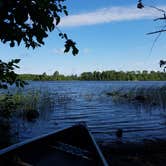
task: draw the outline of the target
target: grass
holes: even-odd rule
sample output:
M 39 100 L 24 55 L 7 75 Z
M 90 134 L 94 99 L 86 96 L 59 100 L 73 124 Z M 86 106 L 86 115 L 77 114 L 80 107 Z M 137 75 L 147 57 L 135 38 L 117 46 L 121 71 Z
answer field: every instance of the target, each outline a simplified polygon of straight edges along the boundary
M 31 121 L 37 119 L 40 115 L 43 119 L 47 116 L 48 112 L 51 112 L 55 110 L 56 106 L 58 107 L 60 105 L 65 105 L 69 103 L 73 100 L 71 97 L 66 94 L 57 93 L 50 90 L 46 88 L 47 89 L 31 89 L 17 90 L 6 93 L 1 93 L 0 96 L 0 117 L 10 118 L 12 115 L 17 116 L 29 121 Z
M 133 104 L 137 103 L 146 104 L 144 105 L 158 106 L 163 109 L 166 109 L 166 86 L 161 86 L 163 87 L 137 87 L 125 89 L 125 87 L 123 90 L 123 88 L 109 92 L 106 93 L 107 95 L 112 97 L 113 101 L 118 102 L 122 102 L 133 103 Z
M 51 98 L 51 96 L 48 91 L 32 90 L 28 90 L 30 91 L 23 92 L 17 91 L 17 92 L 12 94 L 10 93 L 6 93 L 0 95 L 0 116 L 2 117 L 9 118 L 13 115 L 15 115 L 23 118 L 29 121 L 30 121 L 37 118 L 42 110 L 50 107 L 53 101 Z
M 13 142 L 17 142 L 18 137 L 19 133 L 18 126 L 16 125 L 20 125 L 20 120 L 23 122 L 34 122 L 38 119 L 43 117 L 45 118 L 47 114 L 48 116 L 50 111 L 52 111 L 55 105 L 54 96 L 50 94 L 51 92 L 46 89 L 42 90 L 42 89 L 37 90 L 35 89 L 28 89 L 30 90 L 26 90 L 20 91 L 20 90 L 8 92 L 1 92 L 0 95 L 0 148 L 3 148 L 9 145 Z M 14 119 L 15 123 L 12 123 Z

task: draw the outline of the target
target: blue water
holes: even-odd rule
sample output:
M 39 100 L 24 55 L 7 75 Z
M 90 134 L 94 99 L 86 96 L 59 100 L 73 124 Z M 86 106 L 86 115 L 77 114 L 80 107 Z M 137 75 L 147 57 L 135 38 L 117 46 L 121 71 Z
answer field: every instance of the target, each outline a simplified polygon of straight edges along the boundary
M 20 119 L 13 120 L 13 128 L 17 128 L 19 133 L 18 137 L 19 141 L 21 141 L 30 138 L 72 125 L 79 122 L 84 121 L 87 123 L 90 129 L 98 142 L 112 142 L 116 141 L 115 133 L 118 128 L 122 128 L 124 132 L 123 139 L 124 142 L 128 141 L 133 142 L 140 142 L 146 139 L 166 139 L 166 114 L 165 110 L 160 108 L 157 106 L 150 108 L 146 107 L 141 104 L 123 103 L 113 101 L 111 97 L 106 95 L 107 92 L 118 89 L 122 89 L 126 90 L 135 87 L 141 87 L 148 88 L 153 86 L 156 87 L 160 87 L 166 85 L 166 82 L 145 82 L 113 81 L 57 81 L 59 82 L 53 81 L 49 82 L 32 82 L 26 87 L 24 91 L 27 92 L 33 89 L 43 91 L 47 91 L 51 95 L 52 103 L 48 108 L 44 106 L 40 112 L 40 117 L 34 122 L 27 122 Z

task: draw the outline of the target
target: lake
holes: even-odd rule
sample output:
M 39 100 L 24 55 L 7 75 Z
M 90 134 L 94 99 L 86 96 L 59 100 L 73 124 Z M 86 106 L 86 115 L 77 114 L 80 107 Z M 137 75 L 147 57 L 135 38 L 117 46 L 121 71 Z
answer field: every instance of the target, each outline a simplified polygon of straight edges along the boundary
M 40 101 L 40 116 L 35 122 L 28 122 L 18 118 L 12 118 L 12 128 L 16 130 L 19 134 L 17 136 L 17 140 L 21 141 L 30 138 L 72 125 L 79 122 L 84 121 L 87 123 L 94 136 L 98 142 L 115 142 L 117 139 L 115 133 L 118 128 L 122 129 L 124 134 L 122 140 L 124 142 L 141 142 L 146 139 L 166 139 L 166 109 L 160 105 L 150 105 L 138 102 L 134 103 L 124 101 L 120 102 L 107 95 L 108 92 L 119 90 L 124 91 L 134 88 L 136 89 L 142 87 L 149 92 L 149 88 L 166 86 L 166 82 L 152 81 L 137 81 L 133 82 L 127 81 L 52 81 L 38 82 L 32 81 L 25 87 L 24 92 L 27 93 L 32 90 L 38 90 L 44 93 L 48 93 L 42 101 Z M 49 94 L 50 99 L 48 101 L 47 98 Z M 41 105 L 45 102 L 45 104 Z

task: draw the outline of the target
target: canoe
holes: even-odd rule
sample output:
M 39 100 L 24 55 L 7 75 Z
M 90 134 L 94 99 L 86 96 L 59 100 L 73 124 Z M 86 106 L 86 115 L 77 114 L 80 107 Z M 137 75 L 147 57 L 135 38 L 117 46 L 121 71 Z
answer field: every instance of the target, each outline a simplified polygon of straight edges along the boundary
M 79 124 L 48 134 L 35 138 L 19 143 L 10 146 L 1 150 L 0 151 L 0 166 L 54 166 L 58 165 L 63 166 L 67 165 L 68 166 L 84 166 L 95 165 L 100 166 L 98 165 L 109 166 L 95 140 L 85 124 Z

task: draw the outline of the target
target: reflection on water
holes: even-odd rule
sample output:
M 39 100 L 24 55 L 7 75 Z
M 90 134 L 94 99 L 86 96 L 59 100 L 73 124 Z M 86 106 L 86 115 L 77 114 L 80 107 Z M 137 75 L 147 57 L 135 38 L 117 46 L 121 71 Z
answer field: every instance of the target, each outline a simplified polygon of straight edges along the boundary
M 13 120 L 13 126 L 16 125 L 20 134 L 16 137 L 20 140 L 19 141 L 23 140 L 52 131 L 68 126 L 72 125 L 81 121 L 86 121 L 90 129 L 93 133 L 98 142 L 112 142 L 116 141 L 116 133 L 115 135 L 117 129 L 123 129 L 123 141 L 139 142 L 145 139 L 156 139 L 154 138 L 165 139 L 166 137 L 166 113 L 164 108 L 162 108 L 158 105 L 147 105 L 140 103 L 122 102 L 114 101 L 112 97 L 105 94 L 109 92 L 121 89 L 123 91 L 133 88 L 137 87 L 138 88 L 143 87 L 148 89 L 150 87 L 161 87 L 166 85 L 166 82 L 119 82 L 103 81 L 99 82 L 95 81 L 66 81 L 58 82 L 32 82 L 24 89 L 25 93 L 33 89 L 39 90 L 44 94 L 46 90 L 51 97 L 49 97 L 48 107 L 45 103 L 42 107 L 42 100 L 40 106 L 40 118 L 34 122 L 26 122 L 21 119 Z M 45 100 L 47 101 L 47 94 Z

